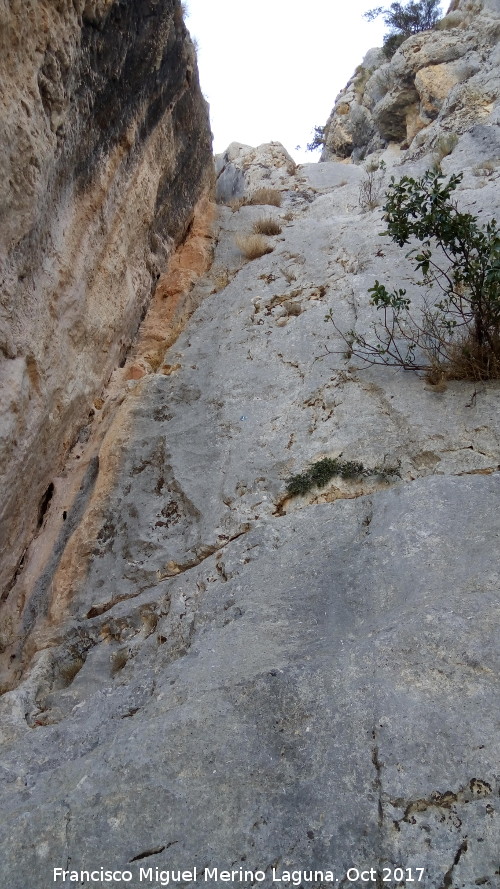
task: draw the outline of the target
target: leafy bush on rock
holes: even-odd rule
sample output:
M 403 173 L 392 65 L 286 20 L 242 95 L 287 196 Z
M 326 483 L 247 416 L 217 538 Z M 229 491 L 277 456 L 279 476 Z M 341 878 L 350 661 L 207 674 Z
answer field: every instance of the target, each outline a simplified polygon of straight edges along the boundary
M 405 369 L 425 371 L 431 382 L 442 378 L 482 380 L 500 377 L 500 231 L 495 218 L 482 227 L 472 214 L 460 211 L 451 196 L 462 180 L 462 174 L 453 174 L 447 182 L 441 171 L 427 171 L 419 180 L 406 176 L 397 182 L 392 178 L 383 210 L 387 228 L 384 233 L 402 248 L 415 240 L 421 244 L 406 253 L 413 261 L 415 270 L 421 273 L 420 286 L 438 289 L 439 297 L 435 303 L 426 298 L 421 309 L 414 313 L 405 289 L 399 288 L 391 292 L 377 280 L 369 290 L 371 301 L 383 315 L 382 324 L 373 323 L 374 343 L 352 330 L 342 335 L 351 353 L 372 364 L 396 365 Z M 324 319 L 335 323 L 331 311 Z
M 324 146 L 325 142 L 325 126 L 315 126 L 314 131 L 313 138 L 310 143 L 307 144 L 306 149 L 308 151 L 313 151 Z

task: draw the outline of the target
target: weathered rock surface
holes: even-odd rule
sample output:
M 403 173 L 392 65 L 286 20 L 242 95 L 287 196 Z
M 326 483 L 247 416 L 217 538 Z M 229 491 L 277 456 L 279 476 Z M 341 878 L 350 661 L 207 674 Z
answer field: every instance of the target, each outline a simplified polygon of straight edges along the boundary
M 10 581 L 50 499 L 54 475 L 113 369 L 124 359 L 161 271 L 191 222 L 194 208 L 212 176 L 211 144 L 207 110 L 198 85 L 195 55 L 177 0 L 145 0 L 136 4 L 113 0 L 30 0 L 0 5 L 1 152 L 0 157 L 0 270 L 2 294 L 0 308 L 0 374 L 1 408 L 0 473 L 2 477 L 0 594 L 7 595 Z
M 362 166 L 327 163 L 299 168 L 282 185 L 283 207 L 220 207 L 217 251 L 211 271 L 191 291 L 204 299 L 157 372 L 129 382 L 130 391 L 103 442 L 94 487 L 57 566 L 37 588 L 37 608 L 15 660 L 25 663 L 24 677 L 1 700 L 4 780 L 1 871 L 13 889 L 46 889 L 54 867 L 86 868 L 93 864 L 131 870 L 137 883 L 141 867 L 154 869 L 143 885 L 160 887 L 155 869 L 199 868 L 195 885 L 205 885 L 204 867 L 265 870 L 265 886 L 290 869 L 330 870 L 340 885 L 366 885 L 347 869 L 383 871 L 399 867 L 431 889 L 497 887 L 500 831 L 498 701 L 498 565 L 500 461 L 499 384 L 450 383 L 443 392 L 400 370 L 360 367 L 342 355 L 342 342 L 322 319 L 332 306 L 338 325 L 366 330 L 374 317 L 366 292 L 376 276 L 411 288 L 399 248 L 373 234 L 381 229 L 380 210 L 366 212 L 358 205 Z M 400 478 L 338 481 L 300 498 L 287 498 L 284 480 L 320 457 L 342 455 L 368 466 L 399 466 Z M 457 200 L 487 217 L 498 207 L 497 170 L 480 177 L 468 167 Z M 270 239 L 274 252 L 247 263 L 234 243 L 263 215 L 279 219 L 283 233 Z M 252 191 L 273 179 L 261 159 L 277 149 L 265 147 L 243 171 Z M 423 170 L 432 156 L 401 165 L 402 152 L 385 151 L 386 175 Z M 444 163 L 466 166 L 471 135 L 465 133 Z
M 499 42 L 500 34 L 500 0 L 457 0 L 435 30 L 414 35 L 405 41 L 390 60 L 379 50 L 371 50 L 339 96 L 325 127 L 322 161 L 350 157 L 357 161 L 394 141 L 409 152 L 410 156 L 423 155 L 433 148 L 438 160 L 448 152 L 450 137 L 470 130 L 471 126 L 498 124 L 500 88 Z
M 491 477 L 427 478 L 368 497 L 319 506 L 276 520 L 256 523 L 252 531 L 173 579 L 152 584 L 102 616 L 83 623 L 97 643 L 67 690 L 53 691 L 43 705 L 58 708 L 58 724 L 26 730 L 2 757 L 2 871 L 12 889 L 52 886 L 52 866 L 76 869 L 100 865 L 131 870 L 137 886 L 140 868 L 199 868 L 199 886 L 206 867 L 264 870 L 271 885 L 272 870 L 330 869 L 340 885 L 363 885 L 345 879 L 348 869 L 409 868 L 423 868 L 425 887 L 497 885 L 499 801 L 498 764 L 498 570 L 493 564 L 485 572 L 485 560 L 500 535 L 498 474 Z M 161 885 L 153 876 L 144 885 Z
M 250 196 L 258 188 L 277 188 L 285 186 L 289 177 L 295 170 L 296 165 L 293 159 L 280 142 L 273 142 L 256 148 L 234 142 L 221 154 L 215 156 L 216 188 L 216 200 L 226 203 L 235 198 L 239 198 L 245 195 Z
M 61 500 L 50 509 L 37 541 L 41 556 L 19 581 L 22 623 L 1 662 L 6 691 L 0 699 L 1 788 L 0 875 L 11 889 L 44 889 L 53 884 L 53 868 L 131 870 L 134 885 L 160 889 L 156 870 L 198 869 L 193 885 L 227 885 L 223 878 L 205 879 L 205 868 L 263 870 L 265 887 L 285 886 L 284 872 L 316 869 L 332 876 L 295 878 L 295 886 L 423 885 L 428 889 L 500 888 L 499 590 L 500 382 L 435 385 L 395 368 L 368 367 L 346 355 L 344 342 L 324 317 L 332 309 L 338 328 L 368 332 L 375 316 L 367 290 L 377 278 L 421 298 L 402 250 L 377 234 L 383 227 L 380 209 L 367 210 L 360 196 L 367 174 L 362 164 L 332 162 L 287 169 L 286 151 L 274 143 L 255 149 L 233 145 L 218 161 L 222 197 L 243 197 L 269 185 L 282 191 L 282 206 L 220 206 L 213 267 L 189 292 L 194 315 L 164 355 L 170 308 L 202 249 L 198 240 L 161 285 L 168 299 L 155 303 L 122 376 L 121 396 L 110 396 L 73 459 L 80 466 L 75 498 L 63 522 Z M 446 172 L 464 172 L 456 201 L 485 221 L 499 211 L 497 127 L 491 118 L 466 128 L 441 164 Z M 360 461 L 366 468 L 398 469 L 399 474 L 333 480 L 301 497 L 288 497 L 285 480 L 324 456 Z M 434 146 L 424 143 L 414 157 L 393 144 L 376 155 L 386 164 L 376 175 L 380 195 L 392 175 L 419 174 L 434 162 Z M 268 239 L 273 251 L 248 263 L 237 245 L 262 217 L 278 220 L 282 233 Z M 256 885 L 245 875 L 231 885 Z M 123 886 L 116 877 L 102 885 Z

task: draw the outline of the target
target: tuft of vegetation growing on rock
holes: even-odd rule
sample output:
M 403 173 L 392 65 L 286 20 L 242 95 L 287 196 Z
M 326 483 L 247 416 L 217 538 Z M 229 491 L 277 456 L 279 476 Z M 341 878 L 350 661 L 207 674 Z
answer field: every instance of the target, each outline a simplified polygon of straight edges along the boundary
M 431 29 L 437 24 L 440 18 L 440 7 L 439 0 L 409 0 L 405 3 L 394 2 L 388 7 L 377 7 L 365 13 L 364 16 L 369 22 L 382 15 L 385 23 L 390 29 L 383 41 L 383 51 L 388 58 L 392 57 L 396 50 L 406 39 L 414 34 Z
M 366 211 L 372 210 L 379 205 L 382 194 L 385 170 L 386 166 L 383 160 L 379 162 L 372 160 L 367 163 L 365 169 L 365 175 L 360 184 L 358 202 L 361 209 Z
M 246 259 L 251 260 L 258 258 L 273 251 L 273 247 L 261 234 L 249 234 L 247 235 L 241 235 L 236 238 L 236 242 L 237 246 Z
M 377 467 L 371 469 L 365 468 L 361 462 L 344 460 L 337 458 L 324 458 L 312 464 L 309 469 L 299 474 L 290 477 L 286 482 L 286 489 L 289 496 L 304 495 L 315 487 L 322 488 L 334 477 L 340 477 L 344 479 L 357 479 L 375 476 L 387 480 L 395 476 L 400 476 L 399 468 Z
M 444 158 L 452 153 L 458 142 L 458 135 L 453 132 L 448 133 L 442 133 L 435 142 L 433 159 L 435 172 L 439 172 L 440 163 Z
M 243 202 L 249 205 L 260 205 L 281 206 L 282 200 L 281 192 L 276 189 L 267 187 L 261 187 L 254 192 Z
M 217 293 L 223 290 L 228 286 L 231 281 L 233 276 L 227 268 L 220 268 L 212 271 L 212 276 L 213 288 L 211 292 L 213 294 Z
M 405 176 L 397 183 L 392 176 L 384 207 L 387 229 L 384 233 L 401 247 L 416 241 L 421 243 L 405 254 L 413 260 L 415 270 L 421 274 L 420 285 L 439 293 L 435 303 L 426 297 L 421 308 L 415 312 L 403 287 L 390 292 L 378 279 L 369 290 L 371 302 L 382 314 L 382 322 L 373 324 L 374 342 L 351 330 L 343 335 L 337 328 L 331 310 L 325 317 L 341 334 L 351 353 L 371 364 L 395 365 L 408 370 L 424 371 L 431 382 L 447 379 L 485 380 L 500 377 L 500 231 L 495 218 L 481 227 L 473 214 L 461 212 L 451 196 L 463 178 L 463 174 L 453 174 L 447 182 L 442 172 L 429 170 L 418 180 Z
M 271 236 L 281 234 L 282 228 L 278 220 L 274 219 L 271 217 L 261 217 L 254 223 L 253 228 L 254 233 Z

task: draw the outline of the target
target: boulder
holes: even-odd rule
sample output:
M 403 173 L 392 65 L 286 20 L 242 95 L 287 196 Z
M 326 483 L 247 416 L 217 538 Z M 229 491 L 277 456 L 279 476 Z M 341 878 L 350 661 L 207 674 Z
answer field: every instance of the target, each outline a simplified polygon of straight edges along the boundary
M 255 148 L 240 143 L 232 142 L 225 152 L 215 156 L 216 180 L 216 197 L 219 202 L 225 203 L 244 196 L 250 197 L 252 193 L 262 188 L 278 189 L 288 182 L 288 177 L 294 172 L 296 165 L 293 159 L 280 142 L 267 143 Z

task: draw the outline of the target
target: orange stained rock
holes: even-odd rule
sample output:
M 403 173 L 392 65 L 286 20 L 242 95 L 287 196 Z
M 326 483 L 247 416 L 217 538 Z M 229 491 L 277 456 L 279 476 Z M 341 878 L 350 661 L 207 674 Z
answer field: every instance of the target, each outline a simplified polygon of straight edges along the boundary
M 165 351 L 174 342 L 196 305 L 191 297 L 191 292 L 194 284 L 209 268 L 212 260 L 214 243 L 213 232 L 213 223 L 216 209 L 209 193 L 205 193 L 197 204 L 189 231 L 185 240 L 178 248 L 170 261 L 166 271 L 160 278 L 147 315 L 140 328 L 138 338 L 130 359 L 135 367 L 138 359 L 142 357 L 152 371 L 157 371 L 162 363 Z M 128 379 L 139 378 L 128 376 Z

